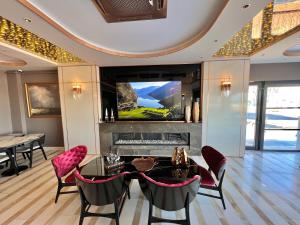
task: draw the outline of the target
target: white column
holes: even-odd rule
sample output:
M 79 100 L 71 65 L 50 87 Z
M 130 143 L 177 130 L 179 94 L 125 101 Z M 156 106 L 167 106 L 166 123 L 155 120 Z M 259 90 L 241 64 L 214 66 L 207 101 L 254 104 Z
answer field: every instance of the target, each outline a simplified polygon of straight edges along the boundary
M 202 120 L 203 124 L 202 133 L 202 145 L 209 145 L 219 150 L 227 156 L 243 157 L 245 150 L 246 122 L 247 94 L 248 96 L 249 76 L 250 64 L 249 60 L 224 60 L 222 61 L 212 61 L 204 62 L 202 68 L 203 99 L 202 114 Z M 229 97 L 222 96 L 220 87 L 222 80 L 229 78 L 231 82 L 231 91 Z
M 100 154 L 99 120 L 100 118 L 100 93 L 99 72 L 99 68 L 96 66 L 91 66 L 83 65 L 81 66 L 60 66 L 58 69 L 59 76 L 60 96 L 61 103 L 64 138 L 65 149 L 69 149 L 77 145 L 87 145 L 89 154 Z M 79 99 L 73 99 L 72 86 L 76 83 L 81 86 L 82 92 Z
M 7 78 L 7 74 L 3 72 L 0 71 L 0 135 L 5 134 L 11 133 L 12 131 L 12 122 L 10 106 L 10 102 L 8 88 Z

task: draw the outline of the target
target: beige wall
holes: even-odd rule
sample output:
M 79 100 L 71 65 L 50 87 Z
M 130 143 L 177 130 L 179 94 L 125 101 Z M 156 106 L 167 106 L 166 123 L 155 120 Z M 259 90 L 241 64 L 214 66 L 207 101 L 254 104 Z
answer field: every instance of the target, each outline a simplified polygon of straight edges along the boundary
M 295 80 L 300 80 L 300 63 L 274 63 L 270 64 L 252 64 L 250 68 L 250 81 L 274 81 Z
M 100 152 L 99 130 L 100 110 L 100 100 L 99 77 L 99 68 L 96 66 L 64 66 L 58 68 L 59 76 L 60 94 L 62 110 L 62 114 L 64 137 L 65 148 L 69 149 L 77 145 L 87 145 L 89 154 L 99 154 Z M 75 100 L 72 93 L 72 85 L 75 83 L 80 84 L 82 89 L 82 93 L 79 99 Z
M 63 139 L 62 122 L 61 118 L 29 118 L 28 115 L 26 98 L 25 93 L 25 83 L 58 83 L 58 76 L 57 71 L 29 71 L 21 73 L 8 73 L 8 83 L 10 99 L 11 99 L 10 104 L 12 116 L 13 132 L 36 133 L 45 133 L 46 137 L 45 146 L 50 147 L 59 147 L 63 146 Z
M 3 72 L 0 71 L 0 135 L 10 133 L 12 132 L 12 124 L 10 108 L 9 98 L 7 82 L 7 75 Z
M 17 73 L 8 73 L 7 77 L 8 83 L 8 88 L 10 100 L 10 105 L 12 120 L 12 128 L 13 132 L 20 133 L 25 133 L 27 132 L 26 128 L 25 113 L 24 108 L 22 91 L 21 82 L 21 74 Z
M 225 61 L 214 61 L 204 62 L 202 67 L 203 91 L 202 122 L 203 122 L 202 131 L 202 144 L 212 146 L 219 150 L 227 156 L 232 156 L 241 157 L 244 155 L 245 147 L 246 121 L 247 96 L 249 79 L 249 69 L 250 65 L 249 60 L 229 60 Z M 227 77 L 230 77 L 232 83 L 231 92 L 228 97 L 222 96 L 220 86 L 222 80 Z

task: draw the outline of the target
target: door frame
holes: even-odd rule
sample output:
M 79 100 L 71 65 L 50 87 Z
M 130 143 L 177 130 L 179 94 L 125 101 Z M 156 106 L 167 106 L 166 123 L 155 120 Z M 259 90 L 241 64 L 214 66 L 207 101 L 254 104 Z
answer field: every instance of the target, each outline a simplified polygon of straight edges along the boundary
M 246 146 L 246 149 L 249 150 L 258 150 L 259 144 L 260 142 L 259 137 L 261 129 L 260 130 L 260 125 L 262 109 L 261 104 L 263 92 L 262 90 L 263 88 L 263 83 L 265 82 L 251 82 L 250 81 L 249 86 L 257 86 L 256 106 L 256 110 L 255 127 L 254 142 L 254 146 Z
M 264 149 L 264 136 L 265 130 L 266 114 L 267 106 L 266 108 L 267 100 L 267 91 L 268 87 L 283 87 L 296 86 L 300 86 L 300 80 L 295 80 L 291 81 L 273 81 L 263 82 L 262 91 L 261 102 L 260 106 L 261 110 L 260 127 L 258 133 L 256 134 L 260 135 L 255 138 L 258 139 L 258 150 L 265 151 L 269 151 L 296 152 L 300 151 L 300 149 L 298 150 L 283 150 L 285 149 L 278 150 L 268 149 Z M 298 129 L 277 129 L 280 130 L 300 130 L 300 128 Z M 300 107 L 296 107 L 294 108 L 299 108 L 300 110 Z

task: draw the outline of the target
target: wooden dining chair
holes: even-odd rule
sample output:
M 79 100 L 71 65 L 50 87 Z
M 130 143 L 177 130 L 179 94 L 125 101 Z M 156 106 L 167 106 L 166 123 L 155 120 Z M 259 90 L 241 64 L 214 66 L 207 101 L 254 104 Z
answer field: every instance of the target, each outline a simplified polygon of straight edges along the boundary
M 185 225 L 190 225 L 189 206 L 195 197 L 199 188 L 200 184 L 200 176 L 196 175 L 193 177 L 183 182 L 178 183 L 162 182 L 157 181 L 149 177 L 143 173 L 140 173 L 141 178 L 139 179 L 139 183 L 142 190 L 149 202 L 149 208 L 148 225 L 150 225 L 153 223 L 173 223 Z M 186 220 L 176 220 L 170 219 L 160 218 L 153 216 L 153 206 L 163 210 L 170 211 L 176 211 L 184 208 L 185 212 Z
M 219 192 L 219 195 L 213 195 L 201 192 L 198 192 L 199 195 L 220 199 L 222 202 L 224 210 L 226 207 L 222 190 L 223 181 L 225 173 L 226 161 L 226 157 L 218 151 L 212 147 L 208 146 L 204 146 L 201 151 L 202 155 L 208 166 L 208 170 L 203 167 L 199 166 L 198 167 L 198 173 L 201 177 L 200 188 Z M 216 179 L 216 181 L 213 176 L 213 175 L 213 173 Z
M 79 190 L 81 202 L 81 210 L 79 224 L 80 225 L 82 224 L 85 217 L 96 217 L 94 216 L 102 217 L 111 218 L 115 220 L 117 225 L 119 225 L 119 219 L 123 201 L 121 197 L 126 196 L 127 190 L 127 186 L 125 177 L 130 173 L 125 172 L 118 174 L 106 179 L 93 180 L 84 178 L 77 170 L 75 173 L 76 182 Z M 115 209 L 113 213 L 99 213 L 89 212 L 89 210 L 92 205 L 97 206 L 103 206 L 109 204 L 114 204 Z
M 52 159 L 51 161 L 54 168 L 55 172 L 58 182 L 57 191 L 55 199 L 55 203 L 57 203 L 60 194 L 76 193 L 78 191 L 69 191 L 61 192 L 61 189 L 65 187 L 76 186 L 75 178 L 74 174 L 75 170 L 74 171 L 75 168 L 79 169 L 79 165 L 84 159 L 87 153 L 87 147 L 85 146 L 80 145 L 75 147 L 60 154 Z
M 29 144 L 30 145 L 25 145 L 17 147 L 16 152 L 17 153 L 21 153 L 26 160 L 26 155 L 29 160 L 29 167 L 32 168 L 33 158 L 33 152 L 38 150 L 42 150 L 41 151 L 46 161 L 47 159 L 47 157 L 43 147 L 45 142 L 45 135 L 44 135 L 39 138 L 39 139 L 31 141 Z

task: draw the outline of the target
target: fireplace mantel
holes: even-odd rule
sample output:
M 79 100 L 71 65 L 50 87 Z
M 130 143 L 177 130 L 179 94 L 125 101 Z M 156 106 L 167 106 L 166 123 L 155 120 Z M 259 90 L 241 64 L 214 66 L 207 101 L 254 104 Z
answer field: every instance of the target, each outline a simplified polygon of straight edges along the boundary
M 186 123 L 182 121 L 152 121 L 148 122 L 144 121 L 118 121 L 114 123 L 99 123 L 100 138 L 101 152 L 103 154 L 111 149 L 118 152 L 123 155 L 170 155 L 175 147 L 174 145 L 166 146 L 168 145 L 114 145 L 113 140 L 113 133 L 180 133 L 189 133 L 189 146 L 184 146 L 187 151 L 189 155 L 200 155 L 201 143 L 202 123 Z

